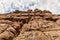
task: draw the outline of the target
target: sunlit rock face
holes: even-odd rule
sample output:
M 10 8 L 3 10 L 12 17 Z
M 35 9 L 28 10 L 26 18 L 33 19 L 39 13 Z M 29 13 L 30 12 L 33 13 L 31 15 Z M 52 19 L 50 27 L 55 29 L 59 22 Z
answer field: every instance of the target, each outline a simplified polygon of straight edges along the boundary
M 54 14 L 60 14 L 60 0 L 0 0 L 0 14 L 8 13 L 12 11 L 18 10 L 23 11 L 25 11 L 29 9 L 35 10 L 33 9 L 37 8 L 43 10 L 48 10 L 52 12 Z

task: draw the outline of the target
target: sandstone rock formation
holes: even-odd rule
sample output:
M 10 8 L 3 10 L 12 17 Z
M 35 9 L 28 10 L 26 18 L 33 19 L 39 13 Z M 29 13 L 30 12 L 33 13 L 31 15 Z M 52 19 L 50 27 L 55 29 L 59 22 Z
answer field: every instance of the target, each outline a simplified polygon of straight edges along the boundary
M 11 12 L 7 14 L 0 14 L 0 40 L 60 40 L 60 15 L 56 15 L 51 13 L 50 11 L 46 11 L 46 10 L 43 11 L 36 9 L 34 11 L 30 10 L 26 11 L 19 11 L 17 10 L 13 12 Z

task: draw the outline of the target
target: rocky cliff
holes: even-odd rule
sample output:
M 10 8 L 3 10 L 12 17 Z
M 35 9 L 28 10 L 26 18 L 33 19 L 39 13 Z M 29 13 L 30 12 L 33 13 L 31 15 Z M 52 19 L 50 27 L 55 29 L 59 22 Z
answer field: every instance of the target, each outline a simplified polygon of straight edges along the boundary
M 60 15 L 55 15 L 50 12 L 50 11 L 43 10 L 45 11 L 43 11 L 36 9 L 34 11 L 30 10 L 26 11 L 19 11 L 17 10 L 13 12 L 11 12 L 7 14 L 0 14 L 0 40 L 60 40 Z

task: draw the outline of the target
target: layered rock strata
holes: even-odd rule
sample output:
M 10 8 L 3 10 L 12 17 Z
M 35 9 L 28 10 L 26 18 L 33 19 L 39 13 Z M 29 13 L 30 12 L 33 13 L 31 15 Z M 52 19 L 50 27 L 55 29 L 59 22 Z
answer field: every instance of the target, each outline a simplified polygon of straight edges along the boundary
M 7 14 L 0 14 L 0 40 L 60 40 L 60 15 L 56 15 L 51 13 L 50 11 L 46 11 L 46 10 L 43 11 L 36 9 L 34 11 L 30 10 L 26 11 L 19 11 L 17 10 L 13 12 L 11 12 Z

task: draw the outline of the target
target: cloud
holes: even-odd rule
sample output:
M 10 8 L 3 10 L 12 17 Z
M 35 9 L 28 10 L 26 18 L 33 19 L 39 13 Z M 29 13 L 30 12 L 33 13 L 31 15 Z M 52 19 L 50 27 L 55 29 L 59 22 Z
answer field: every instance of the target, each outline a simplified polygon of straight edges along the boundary
M 24 11 L 30 9 L 34 10 L 36 8 L 43 10 L 48 10 L 52 12 L 54 14 L 60 14 L 60 0 L 0 0 L 0 13 L 8 13 L 15 10 L 19 10 Z

